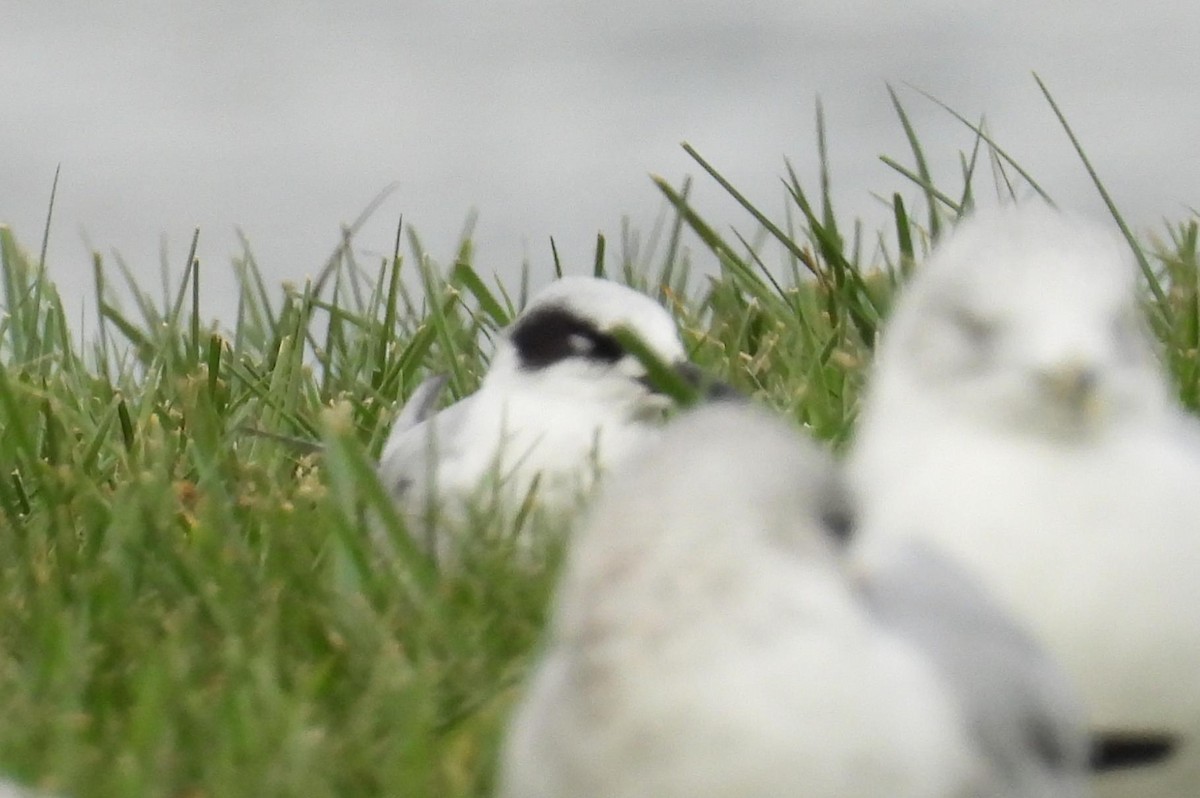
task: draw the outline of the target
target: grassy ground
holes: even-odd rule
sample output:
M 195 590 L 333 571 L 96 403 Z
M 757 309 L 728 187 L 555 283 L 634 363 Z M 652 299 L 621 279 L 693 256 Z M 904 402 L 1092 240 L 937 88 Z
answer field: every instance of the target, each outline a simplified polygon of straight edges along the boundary
M 466 243 L 451 264 L 436 264 L 409 235 L 405 255 L 367 268 L 342 257 L 302 290 L 265 287 L 252 261 L 237 264 L 243 290 L 237 320 L 226 327 L 209 326 L 197 306 L 200 267 L 193 262 L 166 308 L 138 292 L 124 311 L 111 305 L 110 269 L 97 258 L 95 272 L 99 333 L 80 343 L 36 257 L 0 231 L 0 715 L 0 771 L 76 796 L 463 796 L 488 794 L 496 736 L 540 629 L 554 573 L 555 551 L 520 565 L 487 546 L 471 551 L 455 574 L 440 573 L 408 548 L 394 522 L 399 560 L 383 563 L 366 544 L 362 518 L 390 509 L 371 471 L 396 403 L 430 372 L 449 372 L 454 396 L 471 392 L 485 368 L 484 345 L 521 305 L 526 286 L 500 286 L 477 275 Z M 687 203 L 688 187 L 657 184 L 677 212 L 656 252 L 634 258 L 598 249 L 595 263 L 563 270 L 604 272 L 658 296 L 676 313 L 695 360 L 836 444 L 848 435 L 873 340 L 897 284 L 972 198 L 984 172 L 1002 192 L 1040 192 L 982 133 L 955 189 L 932 186 L 919 145 L 898 102 L 899 119 L 911 136 L 911 167 L 891 162 L 913 181 L 912 198 L 892 197 L 894 228 L 878 239 L 836 218 L 825 179 L 814 195 L 786 174 L 793 201 L 777 220 L 744 203 L 753 240 L 711 227 Z M 1196 406 L 1200 324 L 1197 294 L 1197 226 L 1190 220 L 1134 245 L 1147 277 L 1147 306 L 1185 403 Z M 303 454 L 291 444 L 247 433 L 250 428 L 325 444 L 323 455 Z M 738 194 L 695 152 L 703 176 Z

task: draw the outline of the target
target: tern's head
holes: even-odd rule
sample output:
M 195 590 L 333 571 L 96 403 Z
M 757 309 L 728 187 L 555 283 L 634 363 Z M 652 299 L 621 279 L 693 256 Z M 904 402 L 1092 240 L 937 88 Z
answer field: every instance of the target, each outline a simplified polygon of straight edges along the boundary
M 963 223 L 936 250 L 899 299 L 878 350 L 870 412 L 902 422 L 909 402 L 940 415 L 953 414 L 997 427 L 1070 438 L 1104 428 L 1115 419 L 1137 415 L 1162 404 L 1165 386 L 1138 298 L 1135 268 L 1124 244 L 1110 231 L 1038 204 L 985 212 Z
M 487 377 L 494 384 L 533 386 L 543 392 L 564 391 L 605 401 L 645 403 L 661 407 L 666 402 L 652 393 L 644 381 L 647 372 L 639 360 L 623 348 L 612 332 L 623 327 L 634 333 L 661 359 L 687 371 L 685 353 L 674 321 L 664 308 L 643 294 L 612 281 L 582 277 L 563 277 L 536 295 L 506 331 Z

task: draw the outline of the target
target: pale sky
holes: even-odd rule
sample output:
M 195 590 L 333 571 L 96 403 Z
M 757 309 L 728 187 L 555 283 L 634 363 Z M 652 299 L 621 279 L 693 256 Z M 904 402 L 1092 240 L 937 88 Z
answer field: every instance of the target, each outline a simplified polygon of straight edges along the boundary
M 70 305 L 90 294 L 90 248 L 121 255 L 155 287 L 162 239 L 176 270 L 182 266 L 193 227 L 200 226 L 207 315 L 230 316 L 228 261 L 237 250 L 234 228 L 245 230 L 270 281 L 298 281 L 316 272 L 338 240 L 339 230 L 390 182 L 399 186 L 357 239 L 360 254 L 388 252 L 399 213 L 419 231 L 434 255 L 448 261 L 467 213 L 478 210 L 477 267 L 511 275 L 526 256 L 548 276 L 552 234 L 569 267 L 588 268 L 597 230 L 616 240 L 625 214 L 641 229 L 649 229 L 662 203 L 647 174 L 696 175 L 696 199 L 718 224 L 754 229 L 678 147 L 688 140 L 766 210 L 781 217 L 783 160 L 789 157 L 815 191 L 814 100 L 819 93 L 825 105 L 838 206 L 846 217 L 865 216 L 870 230 L 885 220 L 870 192 L 916 194 L 877 158 L 885 152 L 909 164 L 907 145 L 886 94 L 885 81 L 898 85 L 939 175 L 952 185 L 958 150 L 970 146 L 971 133 L 903 84 L 917 84 L 972 118 L 986 111 L 992 132 L 1064 204 L 1090 211 L 1099 207 L 1085 175 L 1029 74 L 1036 69 L 1050 85 L 1118 201 L 1139 225 L 1183 217 L 1197 201 L 1200 167 L 1193 153 L 1200 114 L 1194 101 L 1200 4 L 1177 2 L 907 2 L 743 0 L 732 2 L 498 0 L 486 4 L 421 0 L 406 3 L 154 2 L 99 4 L 10 3 L 0 33 L 0 216 L 30 251 L 38 248 L 54 168 L 63 164 L 48 261 Z

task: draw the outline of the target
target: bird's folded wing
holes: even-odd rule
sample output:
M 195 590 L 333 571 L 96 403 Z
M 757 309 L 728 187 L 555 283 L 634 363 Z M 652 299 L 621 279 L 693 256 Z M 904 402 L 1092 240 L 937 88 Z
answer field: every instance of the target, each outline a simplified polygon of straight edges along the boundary
M 864 586 L 869 606 L 886 628 L 916 644 L 929 656 L 955 694 L 978 746 L 997 777 L 1041 794 L 1070 795 L 1082 792 L 1088 765 L 1089 745 L 1082 704 L 1066 674 L 1040 644 L 1003 610 L 969 574 L 928 545 L 910 541 L 901 543 L 871 571 Z

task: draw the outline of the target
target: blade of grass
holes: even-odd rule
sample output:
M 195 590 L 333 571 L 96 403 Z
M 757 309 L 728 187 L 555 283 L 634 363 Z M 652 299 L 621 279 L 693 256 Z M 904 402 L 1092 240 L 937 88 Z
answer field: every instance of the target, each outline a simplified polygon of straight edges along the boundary
M 606 241 L 603 233 L 598 233 L 595 248 L 593 264 L 593 275 L 597 278 L 607 278 L 605 267 L 605 257 Z
M 916 163 L 916 176 L 912 180 L 925 191 L 929 215 L 929 229 L 931 237 L 936 240 L 940 233 L 940 217 L 937 211 L 937 199 L 945 200 L 934 191 L 934 183 L 919 139 L 905 109 L 893 87 L 888 83 L 887 90 L 893 107 L 898 116 Z M 894 168 L 900 169 L 899 165 L 887 159 L 883 161 Z M 902 174 L 909 176 L 906 170 L 901 169 Z
M 931 94 L 910 84 L 905 84 L 911 89 L 937 105 L 975 133 L 980 138 L 988 144 L 989 148 L 1018 173 L 1021 177 L 1039 196 L 1045 202 L 1053 206 L 1054 202 L 1051 197 L 1029 173 L 988 135 L 981 124 L 977 126 L 964 116 Z
M 1165 293 L 1144 252 L 1099 176 L 1063 113 L 1039 75 L 1035 72 L 1033 77 L 1075 150 L 1108 210 L 1128 243 L 1154 297 L 1156 306 L 1170 325 L 1172 313 Z
M 38 273 L 43 272 L 45 267 L 52 220 L 61 168 L 61 162 L 56 167 L 52 183 L 52 187 L 49 200 L 40 251 L 38 265 Z

